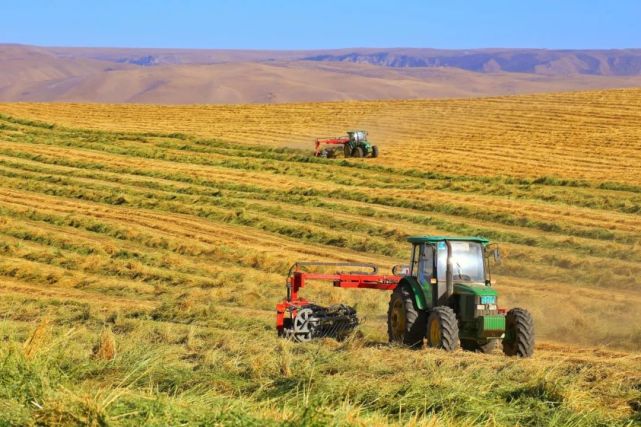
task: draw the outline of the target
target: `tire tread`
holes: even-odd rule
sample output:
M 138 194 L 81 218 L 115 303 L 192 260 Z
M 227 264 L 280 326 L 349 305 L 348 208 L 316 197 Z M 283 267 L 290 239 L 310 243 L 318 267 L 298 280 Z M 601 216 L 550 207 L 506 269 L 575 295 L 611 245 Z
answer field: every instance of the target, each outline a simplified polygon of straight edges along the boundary
M 437 306 L 430 312 L 430 317 L 437 316 L 441 326 L 441 342 L 437 347 L 441 348 L 447 351 L 453 351 L 459 348 L 460 341 L 459 340 L 459 332 L 458 321 L 454 312 L 449 306 Z
M 416 307 L 412 292 L 405 286 L 398 286 L 392 293 L 388 308 L 388 336 L 389 342 L 397 342 L 394 338 L 391 325 L 392 307 L 396 298 L 402 298 L 404 304 L 407 323 L 405 333 L 402 344 L 406 345 L 412 348 L 419 348 L 423 346 L 423 340 L 425 336 L 426 324 L 426 316 L 424 311 L 420 310 Z
M 509 356 L 530 357 L 533 355 L 535 342 L 534 325 L 533 319 L 531 315 L 527 310 L 520 308 L 514 308 L 507 313 L 506 318 L 506 325 L 514 324 L 515 332 L 515 338 L 514 342 L 509 342 L 503 341 L 503 350 L 505 354 Z

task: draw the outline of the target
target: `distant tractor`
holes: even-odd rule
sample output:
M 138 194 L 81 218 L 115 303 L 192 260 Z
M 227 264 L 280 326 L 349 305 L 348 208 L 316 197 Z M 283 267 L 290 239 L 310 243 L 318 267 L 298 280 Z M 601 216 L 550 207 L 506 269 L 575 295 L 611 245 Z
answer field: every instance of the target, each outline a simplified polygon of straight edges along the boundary
M 377 267 L 373 264 L 304 262 L 294 264 L 290 270 L 287 281 L 287 298 L 277 305 L 277 328 L 279 335 L 300 342 L 322 337 L 345 338 L 358 324 L 355 309 L 343 304 L 325 307 L 309 302 L 299 296 L 299 290 L 309 281 L 331 281 L 336 288 L 366 288 L 392 291 L 387 316 L 388 337 L 390 342 L 418 348 L 426 342 L 429 347 L 453 351 L 460 347 L 467 351 L 491 352 L 501 340 L 504 353 L 509 356 L 530 357 L 534 350 L 534 322 L 529 312 L 523 308 L 499 309 L 497 291 L 491 287 L 490 260 L 500 260 L 499 249 L 484 238 L 472 237 L 414 236 L 407 239 L 413 246 L 409 266 L 394 266 L 391 275 L 379 275 Z M 364 268 L 371 271 L 338 271 L 332 274 L 308 272 L 300 269 L 311 266 L 317 267 Z
M 345 158 L 353 157 L 356 158 L 370 157 L 377 158 L 379 153 L 377 145 L 371 145 L 368 140 L 368 132 L 363 130 L 356 130 L 352 131 L 346 131 L 347 135 L 343 136 L 323 138 L 317 138 L 315 142 L 315 150 L 314 155 L 317 157 L 332 158 L 336 157 L 337 152 L 342 152 Z

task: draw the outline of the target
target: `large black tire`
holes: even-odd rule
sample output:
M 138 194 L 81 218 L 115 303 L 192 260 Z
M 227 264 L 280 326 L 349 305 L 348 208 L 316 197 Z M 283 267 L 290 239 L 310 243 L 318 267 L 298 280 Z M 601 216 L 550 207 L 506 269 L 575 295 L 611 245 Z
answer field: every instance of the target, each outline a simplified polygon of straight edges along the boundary
M 531 315 L 527 310 L 520 308 L 515 308 L 507 312 L 506 319 L 506 327 L 505 336 L 503 340 L 503 351 L 507 356 L 528 357 L 533 356 L 535 340 L 533 319 Z
M 436 306 L 430 313 L 427 323 L 427 342 L 430 347 L 443 349 L 447 351 L 455 351 L 459 346 L 459 333 L 458 322 L 455 313 L 450 307 L 444 306 Z
M 349 144 L 344 144 L 344 157 L 347 158 L 351 157 L 352 152 L 351 148 Z
M 364 152 L 362 147 L 356 147 L 352 152 L 352 157 L 358 158 L 362 158 L 364 156 Z
M 483 353 L 491 353 L 496 347 L 499 339 L 492 339 L 487 341 L 486 343 L 482 344 L 475 340 L 465 340 L 461 339 L 461 346 L 464 350 L 469 351 Z
M 373 147 L 372 145 L 372 150 L 371 157 L 373 158 L 377 158 L 379 154 L 379 151 L 377 146 L 375 144 Z
M 426 313 L 416 307 L 412 291 L 405 286 L 398 286 L 392 293 L 389 304 L 388 315 L 388 336 L 391 343 L 403 344 L 413 348 L 422 348 L 426 329 Z

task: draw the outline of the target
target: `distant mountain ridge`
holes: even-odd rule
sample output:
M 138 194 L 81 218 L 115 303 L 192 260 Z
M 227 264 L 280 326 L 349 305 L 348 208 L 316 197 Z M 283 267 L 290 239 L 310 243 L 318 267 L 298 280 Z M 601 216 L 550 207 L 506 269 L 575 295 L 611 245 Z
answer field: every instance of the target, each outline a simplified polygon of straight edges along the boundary
M 0 102 L 27 101 L 47 101 L 180 104 L 191 103 L 261 103 L 372 99 L 406 99 L 492 96 L 523 93 L 632 87 L 641 87 L 641 49 L 576 51 L 572 50 L 507 49 L 448 50 L 404 48 L 382 49 L 366 48 L 298 51 L 271 51 L 249 50 L 46 47 L 0 44 Z
M 130 49 L 100 48 L 44 48 L 59 56 L 102 60 L 123 63 L 129 63 L 147 66 L 170 64 L 211 64 L 227 62 L 312 61 L 319 62 L 342 62 L 361 63 L 396 68 L 421 67 L 447 67 L 482 73 L 509 72 L 555 75 L 576 74 L 626 76 L 641 75 L 641 49 L 587 50 L 511 49 L 481 49 L 449 50 L 424 48 L 395 48 L 379 49 L 367 48 L 297 51 L 267 51 L 245 50 L 195 49 L 146 49 L 134 48 Z
M 391 67 L 451 67 L 476 72 L 509 72 L 543 74 L 566 74 L 609 75 L 626 76 L 641 75 L 641 49 L 619 50 L 531 50 L 527 49 L 450 51 L 392 49 L 375 52 L 362 52 L 356 51 L 340 54 L 322 54 L 301 58 L 305 60 L 362 63 Z
M 641 49 L 585 50 L 513 49 L 480 49 L 450 50 L 423 48 L 388 48 L 380 49 L 366 48 L 296 51 L 225 50 L 220 49 L 88 48 L 38 48 L 44 49 L 59 57 L 93 59 L 112 62 L 149 66 L 169 64 L 213 64 L 231 62 L 308 61 L 321 62 L 342 62 L 361 63 L 396 68 L 427 67 L 447 67 L 482 73 L 503 72 L 512 72 L 548 75 L 558 74 L 562 75 L 573 74 L 626 76 L 641 75 Z

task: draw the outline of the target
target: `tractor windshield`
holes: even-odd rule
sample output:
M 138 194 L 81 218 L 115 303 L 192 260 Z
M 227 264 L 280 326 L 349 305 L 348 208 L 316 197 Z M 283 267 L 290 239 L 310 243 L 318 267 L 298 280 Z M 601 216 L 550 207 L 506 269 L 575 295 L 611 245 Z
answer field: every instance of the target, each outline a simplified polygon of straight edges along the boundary
M 483 247 L 481 243 L 469 241 L 450 241 L 451 251 L 451 262 L 452 280 L 457 281 L 472 282 L 477 283 L 485 281 L 484 266 Z

